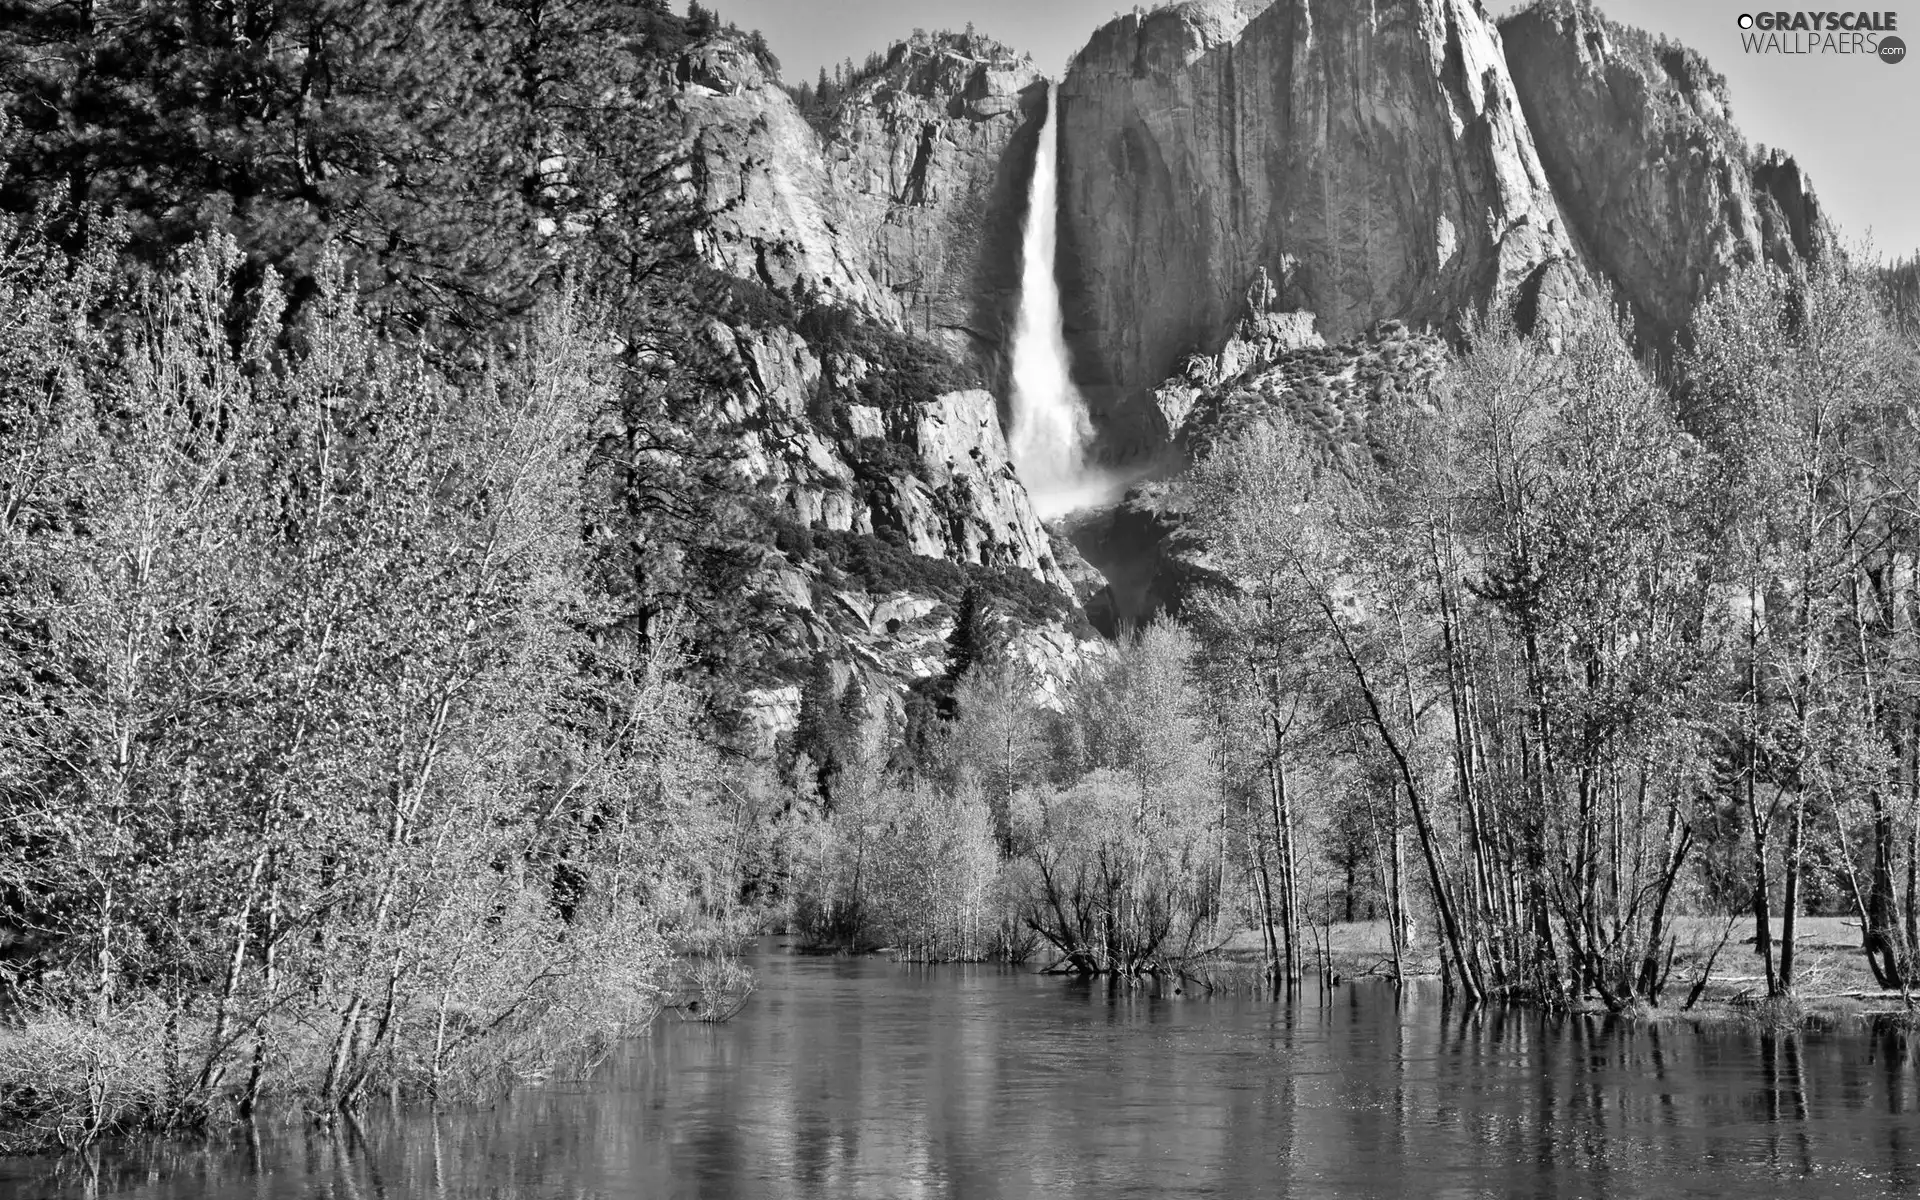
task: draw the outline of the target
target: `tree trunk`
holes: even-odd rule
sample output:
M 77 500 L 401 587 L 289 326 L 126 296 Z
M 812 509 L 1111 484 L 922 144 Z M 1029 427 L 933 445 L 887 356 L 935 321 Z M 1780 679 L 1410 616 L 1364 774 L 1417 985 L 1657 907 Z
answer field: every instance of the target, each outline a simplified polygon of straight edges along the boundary
M 1801 872 L 1804 810 L 1804 794 L 1796 792 L 1793 800 L 1784 868 L 1783 922 L 1779 966 L 1777 995 L 1786 995 L 1792 992 L 1800 876 Z

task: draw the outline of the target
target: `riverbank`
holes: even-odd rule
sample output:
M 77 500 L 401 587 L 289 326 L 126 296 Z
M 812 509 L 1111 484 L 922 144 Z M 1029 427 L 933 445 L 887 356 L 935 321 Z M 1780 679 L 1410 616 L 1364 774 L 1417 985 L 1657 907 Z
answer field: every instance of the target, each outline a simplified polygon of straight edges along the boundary
M 1725 918 L 1685 917 L 1674 920 L 1675 959 L 1661 1007 L 1637 1010 L 1644 1019 L 1739 1020 L 1768 1024 L 1827 1023 L 1845 1020 L 1878 1021 L 1908 1017 L 1907 1000 L 1898 989 L 1883 989 L 1876 983 L 1861 946 L 1857 919 L 1837 917 L 1800 917 L 1796 923 L 1795 995 L 1790 1005 L 1768 1000 L 1765 967 L 1755 948 L 1752 919 L 1742 914 L 1728 932 Z M 1344 981 L 1393 975 L 1390 932 L 1385 921 L 1336 923 L 1322 930 L 1333 974 Z M 1434 977 L 1440 973 L 1439 950 L 1433 938 L 1417 936 L 1403 949 L 1402 966 L 1408 978 Z M 1260 932 L 1249 928 L 1229 939 L 1218 956 L 1236 968 L 1257 968 L 1264 954 Z M 1777 917 L 1770 923 L 1777 961 L 1783 922 Z M 1703 972 L 1708 976 L 1692 1007 L 1682 1008 Z M 1311 937 L 1303 957 L 1311 970 L 1318 964 Z M 1596 1000 L 1586 1011 L 1606 1011 Z

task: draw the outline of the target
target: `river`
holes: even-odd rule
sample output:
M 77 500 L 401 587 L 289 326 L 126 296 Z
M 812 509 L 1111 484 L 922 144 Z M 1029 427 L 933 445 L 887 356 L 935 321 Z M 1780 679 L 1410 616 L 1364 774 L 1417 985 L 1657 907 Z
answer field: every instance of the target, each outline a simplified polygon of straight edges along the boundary
M 914 967 L 879 960 L 791 957 L 769 942 L 755 961 L 762 985 L 743 1015 L 723 1027 L 668 1021 L 628 1045 L 588 1083 L 526 1088 L 483 1112 L 372 1114 L 357 1127 L 325 1132 L 285 1122 L 217 1142 L 112 1149 L 51 1171 L 45 1161 L 0 1161 L 0 1197 L 248 1198 L 594 1200 L 602 1198 L 1093 1197 L 1739 1197 L 1908 1194 L 1920 1181 L 1920 1040 L 1854 1030 L 1770 1036 L 1737 1025 L 1634 1024 L 1497 1007 L 1471 1015 L 1443 1006 L 1437 987 L 1365 981 L 1284 1004 L 1243 996 L 1156 995 L 993 967 Z

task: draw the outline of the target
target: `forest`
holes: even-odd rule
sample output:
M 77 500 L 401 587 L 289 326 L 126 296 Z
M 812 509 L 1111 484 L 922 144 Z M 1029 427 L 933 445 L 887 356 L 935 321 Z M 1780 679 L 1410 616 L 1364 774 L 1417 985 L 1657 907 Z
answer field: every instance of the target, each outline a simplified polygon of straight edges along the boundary
M 1176 513 L 1203 580 L 1174 610 L 1093 647 L 1066 678 L 1043 679 L 1006 647 L 1013 627 L 1062 616 L 1034 587 L 780 519 L 746 484 L 713 415 L 739 378 L 699 331 L 709 317 L 786 312 L 804 335 L 891 355 L 901 404 L 954 382 L 939 355 L 795 297 L 718 276 L 702 259 L 665 88 L 673 54 L 722 28 L 712 13 L 539 0 L 427 6 L 388 27 L 344 0 L 214 8 L 184 0 L 129 16 L 26 2 L 6 25 L 0 281 L 0 1149 L 76 1146 L 122 1129 L 193 1129 L 279 1103 L 329 1119 L 387 1097 L 457 1102 L 591 1065 L 612 1043 L 689 998 L 740 993 L 744 940 L 774 930 L 812 947 L 932 961 L 1003 959 L 1117 979 L 1198 972 L 1249 931 L 1258 975 L 1282 989 L 1309 972 L 1335 923 L 1384 919 L 1399 974 L 1414 929 L 1459 997 L 1634 1012 L 1698 997 L 1682 918 L 1726 918 L 1719 944 L 1750 928 L 1770 997 L 1795 996 L 1797 915 L 1849 915 L 1876 982 L 1904 992 L 1920 980 L 1920 399 L 1908 307 L 1875 270 L 1837 258 L 1796 273 L 1745 266 L 1706 300 L 1672 359 L 1641 358 L 1606 319 L 1525 337 L 1499 312 L 1472 317 L 1434 387 L 1372 403 L 1350 445 L 1272 405 L 1149 490 Z M 767 556 L 799 550 L 878 587 L 931 579 L 954 598 L 942 669 L 878 698 L 824 651 L 806 664 L 797 727 L 760 755 L 742 733 L 741 691 L 769 670 L 744 582 Z
M 1058 712 L 1036 705 L 1016 666 L 976 657 L 952 685 L 952 717 L 901 783 L 875 791 L 877 749 L 833 750 L 832 823 L 844 823 L 830 884 L 874 940 L 945 956 L 1042 951 L 1086 973 L 1168 970 L 1252 928 L 1274 981 L 1297 980 L 1339 922 L 1385 916 L 1397 972 L 1406 928 L 1429 928 L 1449 984 L 1470 1001 L 1517 997 L 1560 1008 L 1589 999 L 1617 1012 L 1693 1001 L 1742 913 L 1772 998 L 1796 992 L 1795 917 L 1816 911 L 1853 918 L 1875 983 L 1904 992 L 1915 984 L 1920 771 L 1916 697 L 1916 360 L 1879 276 L 1836 262 L 1791 277 L 1765 265 L 1740 271 L 1695 314 L 1692 346 L 1667 370 L 1636 360 L 1623 330 L 1595 322 L 1550 344 L 1494 320 L 1470 329 L 1434 395 L 1375 407 L 1358 456 L 1275 407 L 1168 484 L 1215 576 L 1178 614 L 1126 635 L 1068 686 Z M 924 864 L 990 862 L 998 846 L 999 880 L 969 867 L 936 884 Z M 1729 918 L 1705 954 L 1679 917 Z M 1704 970 L 1675 978 L 1675 959 L 1704 959 Z

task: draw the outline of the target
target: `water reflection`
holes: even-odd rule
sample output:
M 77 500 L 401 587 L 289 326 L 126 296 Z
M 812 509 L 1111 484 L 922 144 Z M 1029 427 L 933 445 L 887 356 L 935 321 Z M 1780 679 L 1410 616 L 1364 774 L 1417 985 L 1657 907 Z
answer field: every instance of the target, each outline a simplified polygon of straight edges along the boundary
M 668 1025 L 633 1045 L 592 1084 L 524 1091 L 487 1112 L 374 1118 L 334 1132 L 273 1125 L 219 1144 L 121 1150 L 48 1170 L 46 1163 L 0 1163 L 0 1196 L 577 1198 L 626 1197 L 1451 1196 L 1858 1196 L 1905 1192 L 1917 1182 L 1915 1041 L 1900 1032 L 1769 1034 L 1739 1028 L 1642 1025 L 1497 1008 L 1468 1014 L 1445 1006 L 1436 990 L 1364 983 L 1283 1006 L 1257 1000 L 1163 996 L 986 968 L 931 968 L 767 954 L 754 1004 L 731 1026 Z

